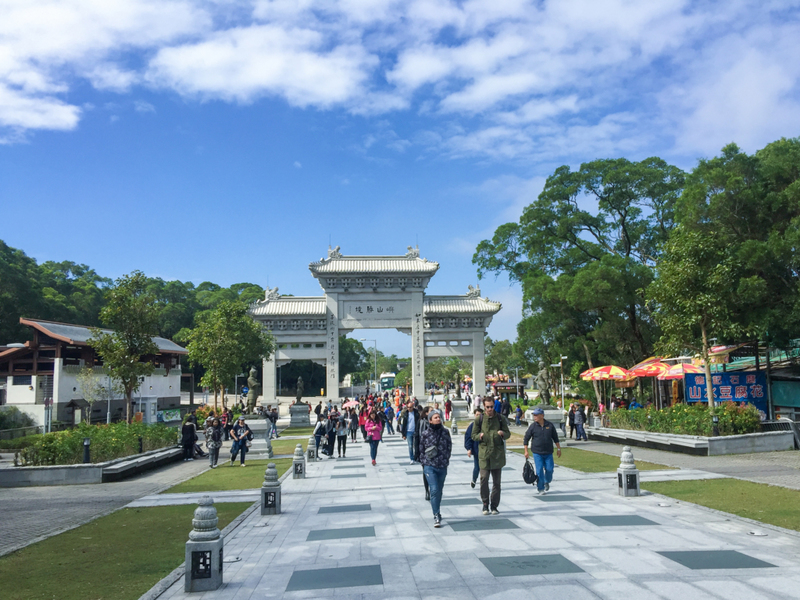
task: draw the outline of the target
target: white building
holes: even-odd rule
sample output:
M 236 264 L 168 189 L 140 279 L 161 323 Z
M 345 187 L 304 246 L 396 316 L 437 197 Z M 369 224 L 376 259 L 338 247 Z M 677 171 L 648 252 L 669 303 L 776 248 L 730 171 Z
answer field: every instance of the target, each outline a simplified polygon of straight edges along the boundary
M 46 406 L 53 405 L 52 420 L 67 422 L 78 422 L 85 417 L 89 407 L 83 396 L 77 380 L 78 375 L 87 365 L 92 367 L 101 385 L 110 390 L 110 381 L 103 372 L 101 360 L 88 343 L 92 333 L 89 327 L 40 320 L 20 318 L 20 323 L 33 329 L 33 340 L 22 345 L 0 348 L 0 383 L 5 382 L 5 404 L 16 407 L 29 415 L 40 425 L 45 424 Z M 139 391 L 135 393 L 134 411 L 143 412 L 145 421 L 155 422 L 156 411 L 180 406 L 181 370 L 179 356 L 187 353 L 185 349 L 165 338 L 153 337 L 159 353 L 146 359 L 153 362 L 155 369 L 152 375 L 145 377 Z M 92 407 L 91 421 L 104 423 L 110 403 L 111 420 L 119 420 L 126 415 L 124 395 L 111 392 L 108 396 L 108 401 L 98 402 Z

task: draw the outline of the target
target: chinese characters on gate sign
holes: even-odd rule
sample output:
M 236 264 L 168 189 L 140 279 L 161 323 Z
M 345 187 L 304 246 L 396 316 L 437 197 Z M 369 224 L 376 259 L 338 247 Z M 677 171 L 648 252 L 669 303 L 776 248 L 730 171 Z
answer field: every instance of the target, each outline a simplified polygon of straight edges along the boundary
M 386 313 L 392 316 L 396 309 L 391 305 L 383 305 L 367 304 L 365 305 L 357 305 L 351 309 L 356 315 L 371 314 L 379 314 Z

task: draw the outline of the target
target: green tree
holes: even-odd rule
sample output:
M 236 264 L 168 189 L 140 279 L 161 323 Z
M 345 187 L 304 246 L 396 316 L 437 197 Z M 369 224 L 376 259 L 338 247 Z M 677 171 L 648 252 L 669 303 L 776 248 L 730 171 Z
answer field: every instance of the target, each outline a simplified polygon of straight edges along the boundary
M 340 335 L 339 340 L 339 351 L 340 377 L 343 378 L 349 374 L 358 374 L 366 370 L 369 358 L 367 351 L 359 340 Z
M 88 366 L 81 369 L 76 378 L 77 382 L 77 386 L 83 398 L 87 403 L 89 409 L 86 414 L 86 422 L 90 424 L 91 420 L 92 408 L 95 403 L 107 398 L 107 393 L 99 378 L 95 373 L 92 367 Z
M 689 231 L 679 227 L 672 235 L 658 266 L 658 277 L 647 290 L 657 320 L 663 332 L 657 347 L 664 352 L 680 354 L 688 350 L 701 354 L 705 364 L 708 400 L 710 406 L 713 399 L 712 382 L 708 357 L 711 337 L 733 337 L 741 332 L 735 321 L 735 299 L 737 262 L 730 248 L 721 237 L 710 231 L 705 233 Z
M 127 407 L 126 422 L 131 423 L 131 409 L 133 394 L 140 386 L 141 378 L 152 373 L 154 366 L 150 358 L 158 353 L 158 349 L 152 339 L 157 330 L 157 313 L 153 296 L 146 291 L 147 279 L 142 272 L 136 271 L 122 277 L 106 292 L 106 303 L 100 314 L 101 322 L 113 331 L 108 333 L 96 328 L 92 328 L 92 336 L 88 343 L 94 348 L 103 361 L 105 371 L 125 394 Z
M 456 396 L 461 399 L 461 383 L 464 377 L 471 374 L 472 368 L 470 364 L 456 357 L 443 359 L 443 367 L 442 371 L 444 380 L 449 383 L 455 383 L 456 387 Z
M 617 159 L 600 160 L 584 164 L 576 172 L 565 166 L 559 167 L 547 181 L 541 195 L 525 209 L 519 223 L 507 223 L 497 229 L 492 239 L 480 242 L 473 258 L 481 278 L 488 273 L 506 273 L 512 282 L 521 283 L 523 294 L 523 321 L 518 328 L 518 354 L 529 360 L 539 358 L 549 363 L 562 354 L 592 363 L 593 359 L 616 364 L 631 364 L 648 355 L 657 336 L 657 328 L 645 309 L 644 288 L 651 282 L 661 246 L 673 227 L 675 203 L 683 187 L 685 173 L 657 158 L 650 158 L 640 162 Z
M 508 368 L 514 362 L 514 347 L 512 343 L 507 340 L 494 341 L 488 336 L 486 336 L 485 343 L 485 360 L 486 368 L 489 373 L 495 373 L 502 374 L 506 373 Z
M 412 366 L 408 365 L 396 373 L 395 382 L 395 386 L 398 387 L 405 388 L 411 385 L 413 381 L 412 376 L 412 372 L 411 367 Z
M 800 138 L 778 140 L 749 156 L 733 144 L 726 146 L 719 157 L 700 161 L 687 179 L 686 189 L 679 202 L 679 222 L 685 229 L 718 239 L 736 264 L 734 297 L 736 301 L 732 318 L 746 335 L 759 339 L 767 338 L 785 347 L 790 339 L 795 338 L 800 324 L 800 259 L 797 250 L 800 244 Z
M 206 369 L 200 383 L 214 390 L 215 409 L 218 405 L 218 395 L 222 395 L 222 405 L 226 407 L 224 392 L 226 386 L 231 385 L 236 374 L 242 372 L 248 367 L 269 358 L 274 350 L 274 341 L 271 335 L 262 329 L 249 315 L 247 305 L 239 301 L 223 300 L 212 310 L 202 315 L 197 325 L 188 336 L 189 343 L 187 347 L 189 359 L 193 364 L 200 364 Z

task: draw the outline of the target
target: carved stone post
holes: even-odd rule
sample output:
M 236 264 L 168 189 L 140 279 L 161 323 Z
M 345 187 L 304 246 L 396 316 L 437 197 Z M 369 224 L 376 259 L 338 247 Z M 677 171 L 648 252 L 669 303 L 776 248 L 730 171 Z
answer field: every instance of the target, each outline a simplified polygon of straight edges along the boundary
M 316 452 L 316 444 L 315 437 L 311 436 L 308 441 L 307 450 L 307 458 L 309 461 L 313 461 L 317 459 Z
M 617 471 L 618 477 L 618 491 L 620 496 L 640 496 L 640 479 L 639 472 L 635 465 L 633 455 L 629 446 L 624 446 L 621 456 L 621 463 Z
M 199 592 L 219 589 L 223 582 L 223 539 L 217 526 L 218 522 L 217 512 L 212 499 L 205 495 L 199 502 L 192 521 L 193 529 L 190 533 L 185 549 L 185 592 Z
M 293 479 L 304 479 L 306 475 L 306 464 L 304 455 L 301 444 L 297 444 L 294 454 L 293 461 Z
M 281 513 L 281 485 L 279 481 L 275 463 L 269 463 L 265 472 L 265 480 L 262 485 L 261 494 L 261 515 L 276 515 Z

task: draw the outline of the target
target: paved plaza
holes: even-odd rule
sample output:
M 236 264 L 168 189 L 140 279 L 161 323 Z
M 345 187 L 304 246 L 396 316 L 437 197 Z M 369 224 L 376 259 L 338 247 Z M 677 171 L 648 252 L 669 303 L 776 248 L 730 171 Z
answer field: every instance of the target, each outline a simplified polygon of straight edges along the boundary
M 478 490 L 469 486 L 472 463 L 460 450 L 460 439 L 454 440 L 454 452 L 445 486 L 442 529 L 434 529 L 429 503 L 425 501 L 420 466 L 410 466 L 405 443 L 395 436 L 380 445 L 377 468 L 370 464 L 366 443 L 348 447 L 348 459 L 309 463 L 307 480 L 283 479 L 282 515 L 262 517 L 255 509 L 225 538 L 225 583 L 218 591 L 185 595 L 182 577 L 166 581 L 148 597 L 166 599 L 356 598 L 553 599 L 617 598 L 655 599 L 761 599 L 800 598 L 800 534 L 650 494 L 637 498 L 620 498 L 616 492 L 616 473 L 587 474 L 558 467 L 550 494 L 540 497 L 521 480 L 523 457 L 509 452 L 499 516 L 482 516 Z M 643 481 L 718 477 L 722 475 L 688 469 L 642 472 Z

